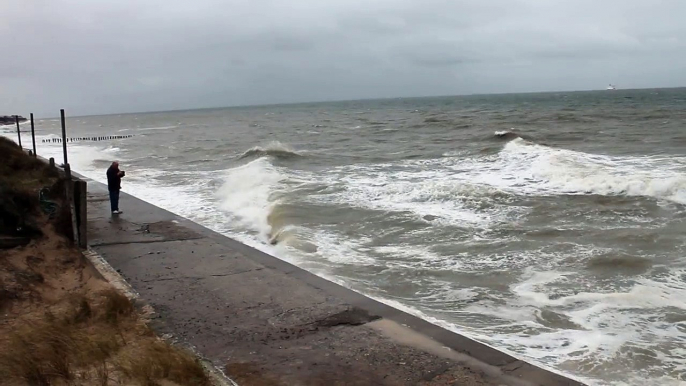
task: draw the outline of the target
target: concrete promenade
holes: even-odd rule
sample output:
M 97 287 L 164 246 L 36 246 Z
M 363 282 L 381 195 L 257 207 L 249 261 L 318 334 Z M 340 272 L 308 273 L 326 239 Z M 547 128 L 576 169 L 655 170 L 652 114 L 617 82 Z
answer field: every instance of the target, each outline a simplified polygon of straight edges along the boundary
M 157 207 L 126 194 L 121 194 L 120 208 L 125 212 L 116 218 L 110 215 L 106 186 L 87 179 L 88 183 L 88 234 L 90 246 L 117 270 L 156 312 L 153 326 L 159 334 L 169 334 L 182 343 L 191 345 L 241 385 L 509 385 L 576 386 L 580 383 L 531 365 L 484 345 L 363 296 Z

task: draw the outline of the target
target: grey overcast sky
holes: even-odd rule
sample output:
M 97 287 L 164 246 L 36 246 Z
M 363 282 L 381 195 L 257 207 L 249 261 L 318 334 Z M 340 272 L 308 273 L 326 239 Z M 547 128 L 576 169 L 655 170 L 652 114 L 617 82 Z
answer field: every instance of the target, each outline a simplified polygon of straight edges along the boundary
M 686 0 L 46 0 L 3 0 L 0 6 L 0 113 L 56 115 L 60 107 L 74 115 L 309 101 L 414 96 L 566 90 L 601 89 L 613 82 L 622 88 L 686 86 Z

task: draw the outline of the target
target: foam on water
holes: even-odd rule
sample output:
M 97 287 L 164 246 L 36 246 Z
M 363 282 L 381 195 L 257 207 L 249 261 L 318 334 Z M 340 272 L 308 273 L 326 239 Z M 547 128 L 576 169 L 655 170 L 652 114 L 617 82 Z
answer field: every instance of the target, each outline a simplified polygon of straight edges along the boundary
M 540 145 L 518 138 L 506 144 L 500 153 L 485 160 L 479 159 L 466 160 L 467 168 L 462 165 L 454 166 L 465 172 L 461 177 L 465 180 L 489 185 L 520 194 L 544 195 L 557 194 L 583 194 L 645 196 L 686 204 L 686 157 L 614 157 L 590 154 Z
M 388 260 L 387 265 L 390 269 L 397 268 L 419 269 L 418 268 L 437 270 L 463 270 L 467 269 L 463 260 L 455 257 L 449 257 L 436 253 L 426 246 L 418 246 L 405 244 L 399 245 L 388 245 L 375 247 L 374 250 L 377 254 L 386 255 L 394 258 Z
M 673 379 L 685 373 L 686 364 L 681 360 L 686 342 L 686 337 L 671 323 L 663 318 L 668 309 L 686 309 L 686 305 L 683 300 L 686 295 L 686 286 L 681 279 L 686 271 L 676 270 L 666 274 L 661 278 L 639 278 L 629 290 L 600 292 L 579 292 L 553 298 L 550 294 L 550 287 L 577 279 L 574 272 L 528 270 L 521 282 L 512 286 L 512 292 L 515 296 L 504 309 L 492 309 L 480 304 L 472 306 L 474 311 L 500 318 L 504 315 L 513 320 L 520 320 L 522 333 L 513 335 L 511 325 L 505 334 L 499 327 L 492 327 L 479 333 L 487 333 L 490 341 L 558 368 L 574 368 L 578 366 L 601 369 L 606 375 L 626 371 L 623 362 L 630 355 L 648 355 L 639 373 L 653 378 L 670 373 L 671 384 L 680 384 Z M 568 318 L 568 328 L 551 329 L 535 320 L 541 320 L 541 309 Z M 537 332 L 533 334 L 527 326 L 534 327 Z M 660 360 L 656 361 L 650 357 L 661 356 Z M 527 312 L 534 313 L 533 317 L 527 316 Z M 593 384 L 601 384 L 594 380 Z
M 370 239 L 365 239 L 353 241 L 347 239 L 342 235 L 329 231 L 315 231 L 313 238 L 319 247 L 317 254 L 320 259 L 327 261 L 331 263 L 353 265 L 357 266 L 364 265 L 371 265 L 375 264 L 376 260 L 364 252 L 364 248 L 359 247 Z
M 466 225 L 470 227 L 487 228 L 505 222 L 515 223 L 527 213 L 527 209 L 510 205 L 512 195 L 531 195 L 584 194 L 642 196 L 686 204 L 686 157 L 614 157 L 595 155 L 537 145 L 518 138 L 508 143 L 497 155 L 466 158 L 454 156 L 430 160 L 411 160 L 396 164 L 356 165 L 337 168 L 322 176 L 328 185 L 340 187 L 333 194 L 313 196 L 312 201 L 335 203 L 376 210 L 413 213 L 419 218 L 430 219 L 437 224 Z
M 429 218 L 439 223 L 459 225 L 467 225 L 471 227 L 487 227 L 494 223 L 514 218 L 521 212 L 518 208 L 502 205 L 499 201 L 494 190 L 454 179 L 453 173 L 443 169 L 428 170 L 415 167 L 394 171 L 391 165 L 377 165 L 366 168 L 357 166 L 340 168 L 322 176 L 328 185 L 335 186 L 340 185 L 343 189 L 330 195 L 320 195 L 314 199 L 324 202 L 332 202 L 375 210 L 399 212 L 411 212 L 421 219 Z

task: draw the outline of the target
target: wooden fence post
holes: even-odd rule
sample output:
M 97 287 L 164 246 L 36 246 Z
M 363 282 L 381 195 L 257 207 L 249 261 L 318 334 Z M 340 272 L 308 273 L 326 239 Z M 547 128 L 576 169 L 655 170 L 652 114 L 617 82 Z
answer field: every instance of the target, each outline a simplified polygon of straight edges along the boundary
M 68 163 L 67 152 L 67 144 L 66 131 L 66 127 L 65 114 L 64 109 L 60 109 L 61 117 L 62 138 L 63 150 L 63 154 L 65 168 Z
M 76 219 L 78 234 L 78 246 L 83 249 L 87 249 L 87 182 L 79 180 L 74 180 L 74 190 L 73 197 L 76 215 Z
M 31 128 L 31 132 L 33 147 L 33 151 L 34 157 L 37 156 L 36 145 L 35 135 L 34 124 L 34 117 L 33 113 L 30 114 Z
M 19 116 L 17 115 L 15 115 L 16 128 L 17 128 L 18 141 L 19 147 L 23 149 L 21 139 L 20 127 L 19 120 Z

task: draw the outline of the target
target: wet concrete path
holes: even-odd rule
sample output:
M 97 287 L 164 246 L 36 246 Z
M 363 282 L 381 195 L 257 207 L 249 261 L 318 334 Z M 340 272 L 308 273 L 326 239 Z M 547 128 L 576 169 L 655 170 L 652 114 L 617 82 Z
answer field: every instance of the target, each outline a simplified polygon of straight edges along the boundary
M 581 384 L 516 359 L 491 348 L 365 297 L 122 192 L 120 206 L 124 213 L 114 217 L 110 214 L 106 186 L 88 179 L 88 183 L 88 234 L 90 246 L 117 270 L 156 312 L 154 327 L 159 334 L 170 334 L 181 343 L 191 345 L 241 385 L 567 385 Z

